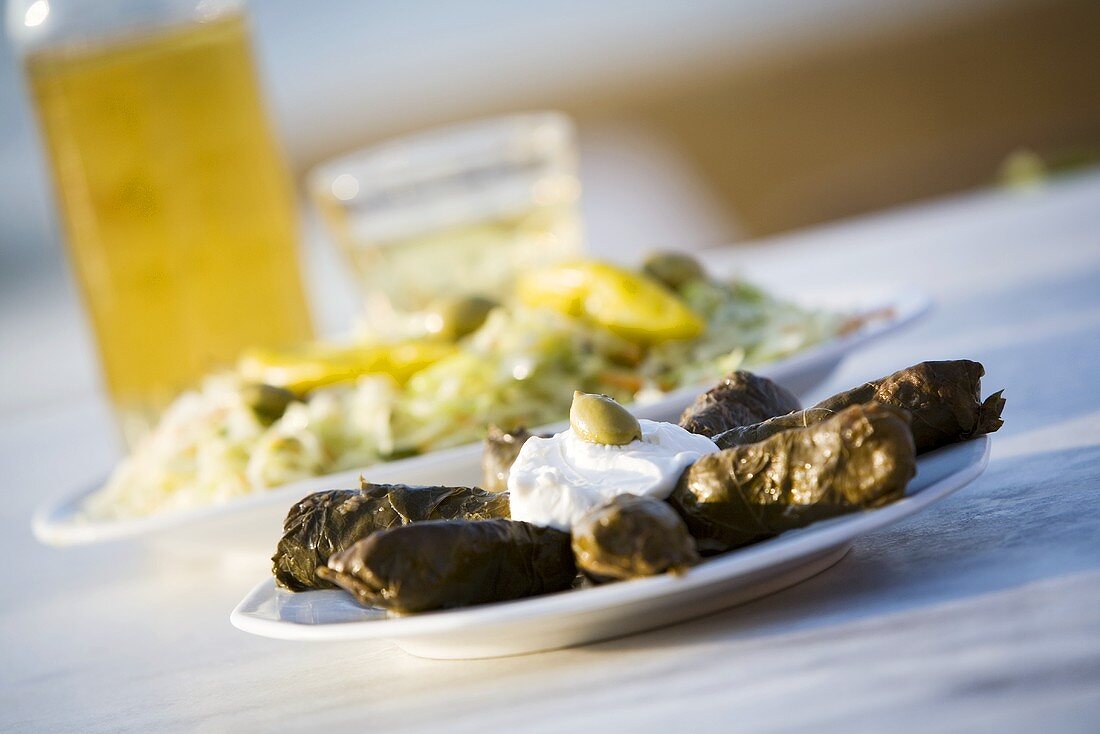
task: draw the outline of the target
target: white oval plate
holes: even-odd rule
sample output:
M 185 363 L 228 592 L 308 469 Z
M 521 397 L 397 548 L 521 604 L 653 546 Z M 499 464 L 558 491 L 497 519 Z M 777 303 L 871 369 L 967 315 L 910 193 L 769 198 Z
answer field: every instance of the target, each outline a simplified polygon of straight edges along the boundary
M 464 659 L 505 656 L 568 647 L 630 634 L 698 617 L 778 591 L 818 573 L 842 559 L 854 538 L 897 522 L 920 511 L 965 486 L 982 473 L 988 461 L 990 441 L 987 435 L 919 457 L 917 474 L 907 490 L 906 497 L 886 507 L 835 518 L 707 561 L 680 576 L 665 575 L 504 603 L 393 618 L 381 610 L 361 607 L 344 591 L 333 590 L 293 593 L 276 587 L 272 578 L 257 585 L 231 613 L 230 622 L 242 631 L 276 639 L 321 641 L 387 639 L 415 656 L 444 659 Z
M 481 483 L 481 444 L 471 444 L 352 470 L 310 478 L 220 504 L 129 520 L 109 521 L 88 521 L 80 515 L 86 497 L 101 488 L 102 482 L 39 507 L 31 522 L 36 539 L 52 546 L 67 546 L 130 538 L 146 538 L 168 548 L 200 555 L 245 555 L 270 554 L 288 508 L 302 496 L 325 489 L 358 486 L 359 476 L 378 483 L 473 485 Z M 812 347 L 782 360 L 752 367 L 753 371 L 773 379 L 800 396 L 825 381 L 847 354 L 910 323 L 927 312 L 931 304 L 926 294 L 908 287 L 815 295 L 793 294 L 789 297 L 811 306 L 861 313 L 881 311 L 890 315 L 871 321 L 856 331 Z M 643 418 L 674 421 L 707 385 L 680 388 L 652 403 L 630 405 L 632 412 Z M 558 432 L 565 424 L 537 428 L 536 432 Z M 782 287 L 769 290 L 781 294 Z

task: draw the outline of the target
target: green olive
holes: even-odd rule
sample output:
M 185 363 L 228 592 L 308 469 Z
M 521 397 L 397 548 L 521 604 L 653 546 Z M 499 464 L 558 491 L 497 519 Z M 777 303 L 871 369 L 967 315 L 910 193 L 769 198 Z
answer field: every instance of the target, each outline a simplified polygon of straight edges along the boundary
M 448 340 L 454 341 L 474 332 L 483 324 L 491 310 L 499 304 L 483 296 L 472 296 L 450 297 L 436 300 L 428 309 L 425 315 L 425 326 L 429 333 Z
M 265 425 L 270 425 L 283 416 L 290 403 L 298 399 L 296 395 L 287 389 L 263 383 L 251 383 L 244 386 L 241 393 L 243 401 L 253 412 L 258 420 Z
M 696 258 L 688 254 L 675 252 L 656 252 L 647 257 L 643 265 L 643 272 L 674 290 L 678 289 L 688 282 L 705 278 L 706 274 L 702 266 Z
M 605 395 L 583 393 L 576 390 L 570 410 L 570 423 L 573 430 L 579 437 L 588 442 L 607 445 L 624 445 L 642 438 L 641 428 L 637 419 L 613 399 Z

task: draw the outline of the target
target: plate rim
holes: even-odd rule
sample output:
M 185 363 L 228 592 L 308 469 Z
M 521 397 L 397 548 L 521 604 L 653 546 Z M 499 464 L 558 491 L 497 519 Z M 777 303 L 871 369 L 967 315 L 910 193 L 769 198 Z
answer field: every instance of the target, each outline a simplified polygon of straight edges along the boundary
M 565 613 L 576 615 L 677 595 L 688 589 L 699 589 L 821 553 L 914 515 L 967 486 L 983 473 L 989 462 L 991 440 L 988 434 L 929 453 L 922 459 L 973 450 L 977 455 L 962 467 L 915 493 L 884 507 L 823 521 L 708 561 L 678 577 L 665 575 L 505 602 L 400 617 L 314 624 L 258 617 L 248 611 L 259 600 L 269 598 L 274 590 L 274 578 L 268 577 L 250 589 L 229 615 L 230 624 L 242 631 L 268 638 L 298 641 L 327 641 L 361 639 L 405 639 L 426 637 L 490 625 L 504 625 L 520 621 L 533 622 Z
M 252 509 L 293 502 L 296 498 L 337 485 L 355 486 L 362 473 L 374 474 L 377 480 L 387 480 L 386 474 L 394 474 L 388 481 L 395 481 L 404 469 L 414 463 L 420 468 L 447 463 L 481 449 L 481 443 L 471 443 L 414 456 L 303 479 L 215 504 L 123 520 L 81 522 L 77 520 L 82 501 L 101 488 L 107 477 L 47 500 L 36 508 L 31 519 L 32 532 L 40 543 L 57 547 L 91 544 L 142 537 L 155 532 L 196 524 Z M 753 366 L 754 371 L 770 377 L 796 371 L 807 363 L 839 361 L 862 346 L 908 326 L 927 314 L 934 303 L 926 291 L 911 285 L 881 285 L 855 292 L 784 293 L 783 297 L 811 306 L 843 306 L 837 299 L 848 302 L 848 307 L 893 308 L 892 317 L 874 321 L 860 329 L 812 346 L 783 359 Z M 640 417 L 647 417 L 667 402 L 694 398 L 705 385 L 693 385 L 672 391 L 653 403 L 632 403 L 628 408 Z M 537 432 L 559 431 L 565 426 L 563 422 L 535 428 Z M 772 291 L 782 294 L 782 287 L 776 287 Z M 834 303 L 822 303 L 830 296 Z

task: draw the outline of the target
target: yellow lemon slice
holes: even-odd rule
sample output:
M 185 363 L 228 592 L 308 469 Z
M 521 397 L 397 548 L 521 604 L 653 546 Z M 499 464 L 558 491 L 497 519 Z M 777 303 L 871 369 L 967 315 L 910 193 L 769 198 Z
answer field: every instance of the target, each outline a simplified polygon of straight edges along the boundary
M 588 320 L 632 341 L 647 343 L 691 338 L 703 333 L 705 321 L 673 293 L 652 278 L 607 263 L 595 261 L 580 261 L 568 264 L 525 272 L 517 281 L 517 297 L 520 302 L 533 307 L 549 308 L 568 315 Z
M 389 375 L 401 384 L 417 372 L 455 352 L 453 345 L 438 342 L 412 341 L 384 345 L 339 345 L 313 344 L 286 350 L 252 349 L 243 354 L 238 363 L 238 371 L 246 380 L 283 387 L 301 395 L 321 386 L 353 380 L 365 374 L 380 373 Z

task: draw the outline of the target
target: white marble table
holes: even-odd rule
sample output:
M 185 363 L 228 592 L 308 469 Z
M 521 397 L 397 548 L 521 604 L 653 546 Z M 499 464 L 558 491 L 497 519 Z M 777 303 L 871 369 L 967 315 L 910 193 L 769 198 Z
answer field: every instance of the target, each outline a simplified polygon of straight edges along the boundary
M 1007 388 L 1006 427 L 995 437 L 992 462 L 982 479 L 923 515 L 860 540 L 842 563 L 801 585 L 742 607 L 687 624 L 595 646 L 517 658 L 464 662 L 421 661 L 383 643 L 355 645 L 288 643 L 251 637 L 230 627 L 226 614 L 255 580 L 255 568 L 211 568 L 124 545 L 61 551 L 35 545 L 27 526 L 38 499 L 92 479 L 114 460 L 103 403 L 84 392 L 34 405 L 5 400 L 0 431 L 3 494 L 0 506 L 0 729 L 53 731 L 252 731 L 268 729 L 386 731 L 786 731 L 1096 731 L 1100 722 L 1100 177 L 1095 173 L 1026 195 L 987 192 L 789 236 L 762 247 L 712 253 L 762 274 L 837 283 L 883 278 L 922 285 L 940 301 L 935 313 L 918 326 L 847 361 L 822 394 L 927 358 L 971 357 L 987 364 L 987 389 Z M 30 293 L 22 336 L 49 332 L 53 309 Z

